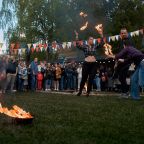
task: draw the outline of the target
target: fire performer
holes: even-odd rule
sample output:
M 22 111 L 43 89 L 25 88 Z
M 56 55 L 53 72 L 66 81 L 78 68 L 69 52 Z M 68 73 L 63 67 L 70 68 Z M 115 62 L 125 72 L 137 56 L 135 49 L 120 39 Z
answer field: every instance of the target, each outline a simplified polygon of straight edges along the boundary
M 139 84 L 143 89 L 144 87 L 144 75 L 143 77 L 144 73 L 144 54 L 132 46 L 132 45 L 128 39 L 123 41 L 124 47 L 121 52 L 116 55 L 111 55 L 107 56 L 110 58 L 114 58 L 120 62 L 123 63 L 128 60 L 126 58 L 130 59 L 132 63 L 135 62 L 133 63 L 137 66 L 136 67 L 135 71 L 131 77 L 131 89 L 130 93 L 132 98 L 135 100 L 139 100 L 140 99 L 139 88 Z
M 80 45 L 80 43 L 78 41 L 78 34 L 75 30 L 76 38 L 76 44 L 77 48 L 81 49 L 84 52 L 85 58 L 82 69 L 82 78 L 79 91 L 77 95 L 78 96 L 80 96 L 82 93 L 82 91 L 87 80 L 88 80 L 87 91 L 86 96 L 88 97 L 91 91 L 92 87 L 93 80 L 96 74 L 97 65 L 96 64 L 96 50 L 97 48 L 102 46 L 103 44 L 103 40 L 102 38 L 101 44 L 95 45 L 94 44 L 94 38 L 90 36 L 88 39 L 87 44 L 85 45 Z M 102 37 L 104 36 L 102 35 L 101 35 Z
M 118 78 L 121 84 L 121 96 L 124 97 L 128 97 L 129 93 L 128 92 L 129 90 L 126 80 L 128 72 L 128 70 L 131 64 L 131 60 L 127 57 L 126 58 L 126 55 L 124 59 L 128 59 L 126 60 L 122 63 L 116 61 L 117 64 L 116 65 L 114 75 L 113 77 L 115 78 L 119 77 Z M 129 41 L 130 45 L 134 46 L 134 44 L 132 40 L 128 35 L 128 32 L 126 28 L 122 28 L 120 32 L 120 42 L 118 47 L 119 49 L 123 49 L 124 48 L 124 44 L 123 44 L 125 40 Z

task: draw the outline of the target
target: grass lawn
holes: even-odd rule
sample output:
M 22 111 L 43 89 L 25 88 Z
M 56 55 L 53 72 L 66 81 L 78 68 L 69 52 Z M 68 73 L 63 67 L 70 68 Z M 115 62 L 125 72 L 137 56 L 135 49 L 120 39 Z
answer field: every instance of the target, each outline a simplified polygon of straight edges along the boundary
M 36 93 L 15 93 L 17 94 L 6 95 L 0 98 L 0 100 L 4 106 L 13 107 L 11 106 L 15 104 L 23 108 L 24 110 L 29 111 L 34 114 L 35 118 L 32 125 L 14 125 L 8 122 L 4 116 L 0 114 L 0 144 L 64 144 L 144 144 L 144 98 L 140 101 L 127 100 L 123 99 L 119 99 L 115 96 L 103 96 L 105 97 L 92 96 L 88 98 L 84 97 L 77 97 L 73 95 L 60 95 L 56 94 Z

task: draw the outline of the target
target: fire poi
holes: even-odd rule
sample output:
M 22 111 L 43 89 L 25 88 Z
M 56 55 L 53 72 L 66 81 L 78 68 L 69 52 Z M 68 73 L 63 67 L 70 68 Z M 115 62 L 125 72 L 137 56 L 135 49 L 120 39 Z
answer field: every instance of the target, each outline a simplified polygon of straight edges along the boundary
M 112 48 L 112 46 L 110 44 L 106 43 L 105 43 L 103 47 L 105 48 L 105 55 L 109 56 L 107 55 L 113 55 Z
M 84 18 L 88 16 L 86 13 L 82 12 L 80 12 L 80 16 L 84 17 Z
M 101 24 L 99 24 L 95 26 L 95 28 L 98 32 L 99 34 L 103 34 L 103 25 Z
M 0 105 L 0 113 L 1 113 L 13 118 L 26 119 L 30 119 L 34 117 L 30 114 L 30 113 L 25 111 L 21 108 L 15 105 L 11 108 L 13 109 L 8 110 L 8 108 L 6 107 L 2 107 L 1 102 Z
M 84 26 L 83 25 L 80 29 L 81 31 L 85 30 L 88 26 L 88 21 L 87 21 Z

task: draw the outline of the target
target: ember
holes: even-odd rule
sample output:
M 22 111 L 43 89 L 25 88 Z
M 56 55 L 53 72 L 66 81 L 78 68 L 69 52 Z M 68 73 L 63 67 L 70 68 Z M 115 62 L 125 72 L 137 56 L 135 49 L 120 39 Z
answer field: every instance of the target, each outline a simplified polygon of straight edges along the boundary
M 84 26 L 83 25 L 80 29 L 81 31 L 85 30 L 88 26 L 88 21 L 87 21 Z
M 26 119 L 30 119 L 34 117 L 30 114 L 30 113 L 25 111 L 19 107 L 15 105 L 14 104 L 13 109 L 9 110 L 7 109 L 9 108 L 3 107 L 2 106 L 0 102 L 0 113 L 2 113 L 10 117 L 15 118 Z

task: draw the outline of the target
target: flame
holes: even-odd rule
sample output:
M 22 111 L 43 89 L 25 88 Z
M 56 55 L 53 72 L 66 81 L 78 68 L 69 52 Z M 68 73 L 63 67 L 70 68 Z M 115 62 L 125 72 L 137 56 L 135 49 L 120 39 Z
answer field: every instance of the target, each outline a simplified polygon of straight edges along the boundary
M 85 83 L 84 87 L 87 93 L 87 83 Z
M 83 12 L 82 12 L 80 12 L 80 16 L 85 17 L 89 16 L 85 13 Z
M 84 26 L 83 25 L 80 29 L 81 31 L 85 30 L 88 26 L 88 21 L 87 21 Z
M 113 55 L 112 48 L 112 46 L 107 43 L 104 44 L 105 51 L 105 55 L 109 56 L 107 55 Z
M 0 102 L 0 113 L 2 113 L 8 116 L 15 118 L 27 118 L 27 119 L 29 118 L 33 118 L 33 115 L 32 117 L 30 113 L 25 111 L 21 108 L 15 105 L 14 104 L 13 109 L 8 110 L 8 108 L 4 107 L 3 108 Z
M 99 34 L 103 34 L 103 25 L 101 24 L 99 24 L 95 26 L 95 28 L 98 32 Z

